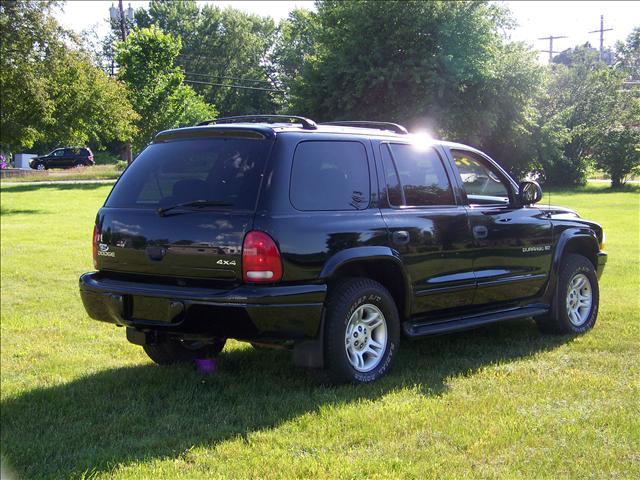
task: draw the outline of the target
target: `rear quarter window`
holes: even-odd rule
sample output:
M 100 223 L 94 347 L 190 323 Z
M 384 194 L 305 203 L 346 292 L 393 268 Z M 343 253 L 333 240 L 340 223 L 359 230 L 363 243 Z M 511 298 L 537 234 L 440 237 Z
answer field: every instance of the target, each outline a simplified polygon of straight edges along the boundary
M 369 171 L 366 151 L 364 145 L 358 142 L 342 141 L 307 141 L 299 144 L 295 151 L 292 168 L 290 186 L 290 201 L 296 209 L 304 211 L 323 211 L 362 210 L 368 207 L 370 194 Z

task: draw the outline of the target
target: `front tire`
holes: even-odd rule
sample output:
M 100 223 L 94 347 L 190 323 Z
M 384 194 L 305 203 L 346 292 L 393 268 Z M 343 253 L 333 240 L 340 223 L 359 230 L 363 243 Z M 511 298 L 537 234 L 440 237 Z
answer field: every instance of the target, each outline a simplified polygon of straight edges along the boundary
M 387 289 L 377 282 L 364 278 L 342 280 L 334 284 L 330 290 L 325 313 L 325 364 L 328 376 L 335 383 L 371 383 L 388 372 L 398 351 L 400 332 L 398 311 L 394 301 Z
M 564 258 L 560 272 L 551 312 L 547 315 L 536 319 L 539 328 L 543 333 L 562 334 L 579 334 L 592 329 L 596 321 L 599 305 L 599 287 L 596 273 L 593 265 L 586 257 L 576 254 L 569 254 Z
M 37 163 L 35 167 L 36 170 L 42 171 L 46 170 L 46 165 L 42 163 Z
M 218 339 L 212 344 L 203 344 L 199 342 L 187 342 L 179 340 L 170 339 L 160 343 L 149 345 L 144 345 L 143 348 L 146 354 L 158 365 L 169 365 L 177 363 L 191 362 L 197 359 L 216 357 L 222 351 L 227 339 Z

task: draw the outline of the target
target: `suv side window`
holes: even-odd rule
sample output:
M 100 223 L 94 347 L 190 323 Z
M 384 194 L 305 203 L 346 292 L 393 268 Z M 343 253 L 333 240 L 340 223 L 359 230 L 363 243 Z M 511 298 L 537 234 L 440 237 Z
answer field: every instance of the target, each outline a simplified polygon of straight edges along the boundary
M 370 193 L 369 170 L 365 147 L 360 142 L 342 141 L 305 141 L 297 145 L 294 155 L 290 183 L 290 201 L 297 210 L 310 211 L 359 210 L 366 209 L 369 203 Z
M 56 157 L 60 157 L 64 156 L 65 152 L 65 149 L 57 149 L 59 150 L 55 150 L 51 155 L 51 156 Z
M 381 145 L 382 158 L 385 173 L 387 194 L 390 205 L 395 207 L 406 206 L 412 207 L 442 205 L 455 205 L 452 187 L 441 159 L 437 152 L 432 148 L 422 152 L 411 145 L 386 143 Z
M 482 205 L 491 204 L 507 204 L 509 201 L 509 190 L 504 182 L 497 173 L 493 171 L 490 167 L 470 152 L 458 150 L 451 150 L 454 159 L 460 175 L 464 189 L 466 193 L 469 205 L 478 204 Z

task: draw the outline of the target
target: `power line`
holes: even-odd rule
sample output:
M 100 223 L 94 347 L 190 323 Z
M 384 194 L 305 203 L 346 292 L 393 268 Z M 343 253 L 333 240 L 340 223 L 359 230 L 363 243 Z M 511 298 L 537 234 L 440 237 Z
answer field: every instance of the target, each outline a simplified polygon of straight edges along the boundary
M 283 94 L 286 93 L 282 90 L 265 88 L 261 87 L 255 87 L 220 83 L 199 81 L 195 80 L 189 80 L 185 79 L 184 82 L 187 83 L 207 85 L 225 87 L 231 88 L 242 89 L 254 90 L 271 92 Z
M 549 63 L 551 63 L 553 56 L 554 53 L 559 53 L 561 52 L 554 51 L 553 48 L 553 42 L 555 39 L 559 39 L 568 38 L 567 36 L 557 36 L 551 35 L 547 37 L 538 38 L 538 40 L 549 40 L 549 49 L 547 50 L 541 50 L 541 52 L 544 52 L 549 54 Z
M 228 79 L 233 80 L 250 82 L 259 83 L 265 83 L 271 85 L 273 84 L 267 80 L 252 79 L 237 77 L 225 76 L 221 75 L 209 74 L 205 74 L 189 72 L 185 72 L 185 75 L 188 75 L 205 77 L 221 79 Z

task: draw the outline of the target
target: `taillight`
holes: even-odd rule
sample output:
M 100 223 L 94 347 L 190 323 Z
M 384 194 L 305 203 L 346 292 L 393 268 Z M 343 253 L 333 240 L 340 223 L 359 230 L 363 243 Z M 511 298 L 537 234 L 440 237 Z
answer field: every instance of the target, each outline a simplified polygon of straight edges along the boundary
M 242 257 L 243 280 L 246 282 L 264 282 L 271 283 L 280 281 L 282 277 L 282 267 L 280 253 L 273 239 L 266 233 L 259 231 L 250 231 L 245 237 L 243 244 Z
M 93 264 L 95 269 L 98 269 L 98 243 L 100 239 L 100 235 L 97 224 L 95 224 L 94 227 L 93 231 L 92 244 Z

